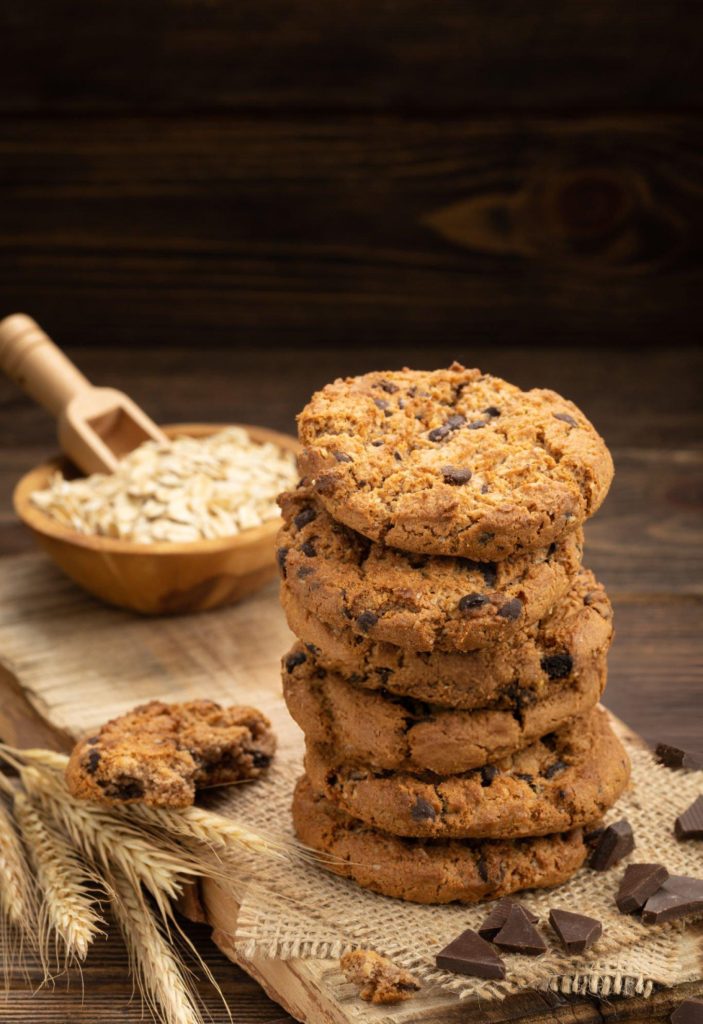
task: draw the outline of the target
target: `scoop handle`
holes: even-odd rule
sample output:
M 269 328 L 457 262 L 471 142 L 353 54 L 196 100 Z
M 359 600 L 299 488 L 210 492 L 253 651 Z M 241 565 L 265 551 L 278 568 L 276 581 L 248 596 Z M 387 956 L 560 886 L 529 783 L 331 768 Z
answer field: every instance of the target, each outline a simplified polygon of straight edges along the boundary
M 0 368 L 18 385 L 57 419 L 75 395 L 91 387 L 90 383 L 33 319 L 23 314 L 13 314 L 0 321 Z

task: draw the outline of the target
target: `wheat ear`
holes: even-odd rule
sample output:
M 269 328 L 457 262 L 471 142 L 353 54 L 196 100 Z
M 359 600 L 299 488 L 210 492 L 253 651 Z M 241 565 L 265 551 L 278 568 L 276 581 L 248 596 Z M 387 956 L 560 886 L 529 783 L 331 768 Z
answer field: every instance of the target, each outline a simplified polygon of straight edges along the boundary
M 95 888 L 98 883 L 97 876 L 86 868 L 79 858 L 73 846 L 54 828 L 41 819 L 40 814 L 23 793 L 17 792 L 14 801 L 14 813 L 22 834 L 41 891 L 40 932 L 42 949 L 46 951 L 50 931 L 54 931 L 63 943 L 67 957 L 85 959 L 90 945 L 103 922 L 95 909 L 89 886 Z
M 199 842 L 216 850 L 237 848 L 279 859 L 289 859 L 296 847 L 292 842 L 256 832 L 234 820 L 195 806 L 189 806 L 175 810 L 138 804 L 133 804 L 124 810 L 124 815 L 137 818 L 147 826 L 161 828 L 175 835 Z
M 203 1024 L 203 1019 L 195 1004 L 195 997 L 182 972 L 182 964 L 167 941 L 140 890 L 134 888 L 129 880 L 117 870 L 108 878 L 113 893 L 111 905 L 127 946 L 131 971 L 145 1000 L 156 1016 L 159 1009 L 166 1024 Z
M 0 910 L 9 922 L 28 936 L 33 935 L 33 925 L 36 920 L 36 892 L 23 849 L 10 814 L 0 801 Z

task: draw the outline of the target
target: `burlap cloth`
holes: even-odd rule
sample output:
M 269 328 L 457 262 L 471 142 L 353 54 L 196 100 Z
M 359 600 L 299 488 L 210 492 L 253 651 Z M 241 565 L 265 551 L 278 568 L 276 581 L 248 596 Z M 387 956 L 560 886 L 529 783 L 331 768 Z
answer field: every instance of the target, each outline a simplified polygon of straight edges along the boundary
M 550 989 L 564 993 L 649 996 L 656 985 L 669 986 L 702 977 L 703 938 L 700 925 L 675 923 L 653 926 L 619 913 L 613 900 L 627 862 L 662 862 L 672 873 L 703 877 L 703 841 L 676 841 L 672 822 L 703 790 L 703 772 L 673 771 L 657 764 L 650 753 L 626 741 L 633 767 L 633 786 L 607 817 L 611 821 L 624 816 L 630 820 L 636 836 L 636 851 L 615 868 L 601 874 L 584 867 L 569 883 L 550 891 L 522 893 L 518 898 L 546 922 L 550 906 L 595 916 L 603 922 L 603 937 L 583 956 L 566 956 L 548 926 L 543 928 L 550 950 L 539 959 L 507 954 L 508 978 L 502 982 L 471 979 L 436 970 L 435 953 L 467 927 L 478 928 L 491 904 L 422 906 L 373 894 L 316 866 L 242 859 L 242 871 L 257 879 L 245 896 L 232 940 L 243 956 L 338 958 L 348 948 L 372 948 L 413 972 L 431 991 L 440 985 L 461 995 L 500 999 L 522 988 Z M 218 809 L 258 829 L 291 835 L 290 808 L 292 788 L 301 771 L 299 759 L 293 757 L 278 764 L 265 781 L 237 789 L 218 801 Z

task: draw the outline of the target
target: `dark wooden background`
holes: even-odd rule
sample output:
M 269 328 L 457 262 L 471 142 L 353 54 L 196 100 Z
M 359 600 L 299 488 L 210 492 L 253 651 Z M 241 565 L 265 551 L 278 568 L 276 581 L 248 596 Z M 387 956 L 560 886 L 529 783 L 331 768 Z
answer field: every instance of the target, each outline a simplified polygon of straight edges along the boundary
M 306 347 L 476 343 L 565 346 L 693 344 L 703 306 L 700 256 L 703 236 L 703 11 L 699 0 L 531 0 L 305 0 L 26 0 L 3 5 L 0 80 L 0 310 L 27 309 L 64 344 Z

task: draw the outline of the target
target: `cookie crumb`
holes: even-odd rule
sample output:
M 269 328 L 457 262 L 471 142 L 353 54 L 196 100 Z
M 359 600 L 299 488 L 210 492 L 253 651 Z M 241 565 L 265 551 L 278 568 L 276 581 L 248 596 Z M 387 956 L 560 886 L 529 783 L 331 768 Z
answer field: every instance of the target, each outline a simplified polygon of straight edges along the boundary
M 421 987 L 415 978 L 406 971 L 398 967 L 388 959 L 370 950 L 359 949 L 342 955 L 340 966 L 348 982 L 360 986 L 360 997 L 374 1004 L 394 1004 L 411 998 Z

